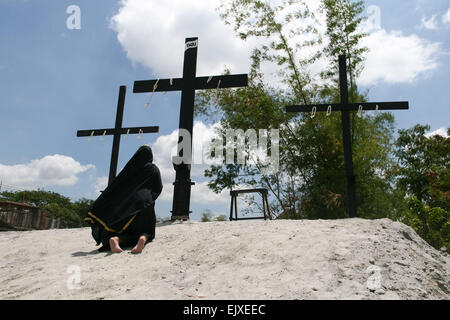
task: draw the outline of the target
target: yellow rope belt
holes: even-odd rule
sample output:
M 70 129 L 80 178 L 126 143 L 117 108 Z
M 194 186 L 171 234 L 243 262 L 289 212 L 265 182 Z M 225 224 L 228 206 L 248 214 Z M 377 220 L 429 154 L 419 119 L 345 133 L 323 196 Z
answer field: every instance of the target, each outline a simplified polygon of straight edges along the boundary
M 117 231 L 113 229 L 108 227 L 103 221 L 92 213 L 88 211 L 88 215 L 91 217 L 87 217 L 83 220 L 88 221 L 91 223 L 94 223 L 93 218 L 104 227 L 105 230 L 112 232 L 119 233 L 119 234 L 126 230 L 134 219 L 135 219 L 136 216 L 133 216 L 125 225 L 120 231 Z

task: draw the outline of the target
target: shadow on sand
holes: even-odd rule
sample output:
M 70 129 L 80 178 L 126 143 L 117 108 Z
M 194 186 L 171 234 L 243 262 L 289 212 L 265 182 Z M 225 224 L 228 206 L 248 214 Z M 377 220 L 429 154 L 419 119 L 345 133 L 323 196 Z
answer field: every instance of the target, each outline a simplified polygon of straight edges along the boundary
M 94 250 L 89 252 L 84 252 L 80 251 L 73 253 L 72 252 L 72 257 L 81 257 L 91 255 L 102 253 L 97 249 Z

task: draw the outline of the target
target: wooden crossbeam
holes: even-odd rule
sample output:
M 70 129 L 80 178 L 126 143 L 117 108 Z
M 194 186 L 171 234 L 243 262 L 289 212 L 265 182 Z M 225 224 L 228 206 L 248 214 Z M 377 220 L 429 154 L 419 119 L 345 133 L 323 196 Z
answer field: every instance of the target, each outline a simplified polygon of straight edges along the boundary
M 343 110 L 352 111 L 358 111 L 362 105 L 362 111 L 389 110 L 405 110 L 409 109 L 409 103 L 404 101 L 399 102 L 382 102 L 360 103 L 353 103 L 345 105 L 341 104 L 327 104 L 305 105 L 296 105 L 286 106 L 286 112 L 308 112 L 312 111 L 312 108 L 315 107 L 317 112 L 327 112 L 330 105 L 332 106 L 331 111 L 345 111 Z
M 218 75 L 210 77 L 195 77 L 195 90 L 234 88 L 235 87 L 243 87 L 248 85 L 248 74 L 239 74 L 237 75 Z M 144 80 L 135 81 L 133 89 L 133 93 L 161 92 L 178 91 L 183 90 L 183 78 L 177 78 L 175 79 Z
M 122 128 L 118 130 L 114 128 L 104 129 L 82 130 L 77 131 L 77 137 L 101 136 L 106 135 L 104 136 L 119 134 L 123 135 L 130 134 L 158 133 L 159 131 L 159 127 L 157 126 L 153 126 L 149 127 L 138 127 L 126 128 Z

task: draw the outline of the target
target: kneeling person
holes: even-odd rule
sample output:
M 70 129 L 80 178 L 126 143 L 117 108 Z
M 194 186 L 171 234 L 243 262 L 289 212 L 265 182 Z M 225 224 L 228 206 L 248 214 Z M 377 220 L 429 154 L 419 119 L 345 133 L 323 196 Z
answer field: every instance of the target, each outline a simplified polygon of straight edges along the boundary
M 153 154 L 151 148 L 147 145 L 142 145 L 119 174 L 95 201 L 85 220 L 91 223 L 92 235 L 96 242 L 103 245 L 98 251 L 105 251 L 110 250 L 115 253 L 123 252 L 121 246 L 133 247 L 131 253 L 141 253 L 146 243 L 154 240 L 155 234 L 156 217 L 154 208 L 155 202 L 162 190 L 162 184 L 159 168 L 153 163 Z

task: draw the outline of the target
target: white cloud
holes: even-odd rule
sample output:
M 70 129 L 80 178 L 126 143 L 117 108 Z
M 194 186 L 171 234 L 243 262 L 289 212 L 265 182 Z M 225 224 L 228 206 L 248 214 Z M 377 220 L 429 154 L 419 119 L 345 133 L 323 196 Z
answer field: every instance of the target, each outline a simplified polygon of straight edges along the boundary
M 442 23 L 445 24 L 450 24 L 450 7 L 447 12 L 443 15 L 442 19 Z
M 6 184 L 20 188 L 28 189 L 39 188 L 50 186 L 71 186 L 77 183 L 78 179 L 77 175 L 92 168 L 96 168 L 92 165 L 82 165 L 71 157 L 56 154 L 46 156 L 41 159 L 33 160 L 26 164 L 10 165 L 6 165 L 0 164 L 0 176 L 3 182 Z
M 437 19 L 437 15 L 433 15 L 431 18 L 427 19 L 424 16 L 421 20 L 421 26 L 426 29 L 431 30 L 436 30 L 439 28 L 438 25 Z
M 444 127 L 443 127 L 425 135 L 428 139 L 429 138 L 436 135 L 442 136 L 442 137 L 446 138 L 450 137 L 447 134 L 447 129 Z
M 228 204 L 230 200 L 229 190 L 224 190 L 219 194 L 217 194 L 210 189 L 207 181 L 198 182 L 193 179 L 195 183 L 191 188 L 191 204 L 203 205 L 214 204 Z M 159 198 L 161 200 L 172 201 L 173 197 L 174 187 L 172 183 L 173 179 L 172 182 L 163 184 L 163 190 Z
M 219 124 L 214 124 L 209 126 L 204 124 L 201 122 L 195 122 L 193 129 L 193 164 L 191 168 L 192 176 L 202 177 L 205 169 L 209 168 L 206 155 L 208 145 L 213 138 L 217 137 L 215 130 Z M 167 135 L 159 136 L 154 144 L 151 146 L 154 154 L 154 161 L 159 167 L 164 176 L 171 176 L 174 172 L 172 161 L 172 157 L 176 155 L 178 142 L 178 128 Z
M 220 74 L 226 66 L 231 68 L 233 73 L 247 73 L 250 68 L 249 54 L 256 44 L 261 44 L 264 39 L 242 41 L 235 36 L 231 26 L 225 25 L 215 8 L 221 3 L 217 0 L 197 0 L 193 2 L 178 0 L 156 2 L 143 0 L 122 0 L 122 6 L 119 11 L 111 20 L 111 26 L 117 33 L 118 39 L 131 61 L 146 66 L 156 73 L 154 77 L 181 77 L 183 59 L 184 41 L 186 37 L 199 36 L 199 45 L 197 71 L 199 75 Z M 389 83 L 410 83 L 438 66 L 436 55 L 440 47 L 440 43 L 431 43 L 413 34 L 405 35 L 400 31 L 388 31 L 381 27 L 379 8 L 371 5 L 368 9 L 369 20 L 366 28 L 370 33 L 363 43 L 371 49 L 367 57 L 366 69 L 361 76 L 360 83 L 364 85 L 371 85 L 381 81 Z M 319 22 L 316 26 L 322 34 L 327 23 L 325 16 L 317 11 L 318 1 L 307 0 L 307 4 L 315 11 Z M 274 74 L 279 67 L 272 65 L 263 67 L 268 83 L 278 83 Z M 327 65 L 326 61 L 320 61 L 310 69 L 314 74 L 322 71 Z M 282 25 L 287 29 L 293 26 Z M 296 44 L 296 38 L 291 44 Z M 301 54 L 305 54 L 304 49 Z
M 163 185 L 163 190 L 159 199 L 171 201 L 173 196 L 173 183 L 175 180 L 175 171 L 172 164 L 172 157 L 176 155 L 177 151 L 178 134 L 178 130 L 174 130 L 173 132 L 167 135 L 160 135 L 152 146 L 154 157 L 154 163 L 160 168 Z M 193 130 L 193 164 L 191 168 L 191 179 L 194 181 L 204 179 L 204 170 L 210 167 L 204 162 L 205 158 L 202 155 L 210 141 L 216 136 L 214 131 L 218 124 L 208 126 L 200 122 L 195 122 Z M 207 182 L 196 182 L 191 191 L 191 202 L 201 204 L 223 203 L 229 200 L 229 195 L 225 191 L 221 194 L 216 194 L 207 187 Z
M 105 190 L 106 186 L 107 188 L 109 178 L 106 176 L 102 176 L 104 177 L 97 177 L 95 181 L 94 188 L 95 194 L 97 198 L 101 193 L 101 191 Z
M 371 49 L 367 55 L 365 68 L 361 75 L 359 80 L 362 85 L 368 85 L 383 81 L 390 83 L 410 83 L 417 79 L 419 76 L 437 68 L 438 64 L 436 58 L 436 54 L 440 51 L 441 43 L 430 43 L 420 38 L 416 35 L 405 36 L 401 31 L 395 31 L 387 32 L 384 28 L 370 34 L 362 43 Z
M 134 0 L 122 0 L 122 6 L 118 13 L 111 20 L 111 27 L 117 32 L 119 41 L 127 53 L 128 58 L 135 63 L 139 63 L 151 68 L 160 77 L 182 77 L 184 46 L 184 39 L 190 37 L 199 37 L 199 45 L 197 70 L 199 75 L 221 74 L 225 65 L 232 68 L 234 72 L 247 72 L 249 63 L 248 54 L 249 50 L 242 42 L 237 40 L 231 27 L 224 24 L 215 9 L 219 2 L 207 0 L 186 1 L 182 0 L 160 1 Z
M 230 197 L 229 190 L 223 190 L 219 195 L 210 190 L 206 182 L 197 182 L 192 188 L 191 194 L 192 196 L 191 202 L 202 204 L 219 204 L 223 203 L 228 204 L 230 201 Z

